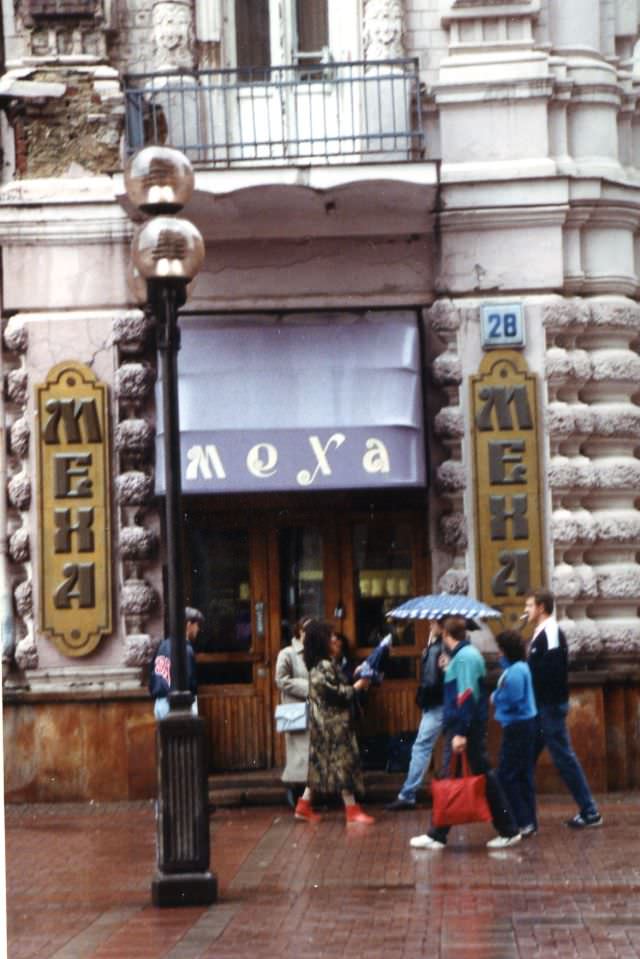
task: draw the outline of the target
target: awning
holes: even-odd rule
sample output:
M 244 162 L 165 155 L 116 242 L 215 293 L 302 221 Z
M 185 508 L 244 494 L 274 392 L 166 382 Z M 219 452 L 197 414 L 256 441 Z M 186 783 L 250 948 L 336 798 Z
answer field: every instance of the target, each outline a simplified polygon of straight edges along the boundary
M 410 311 L 300 315 L 257 317 L 181 318 L 182 341 L 178 359 L 183 494 L 241 492 L 378 488 L 424 485 L 425 475 L 419 341 L 416 313 Z M 156 492 L 164 493 L 163 432 L 159 383 L 157 389 L 158 422 Z

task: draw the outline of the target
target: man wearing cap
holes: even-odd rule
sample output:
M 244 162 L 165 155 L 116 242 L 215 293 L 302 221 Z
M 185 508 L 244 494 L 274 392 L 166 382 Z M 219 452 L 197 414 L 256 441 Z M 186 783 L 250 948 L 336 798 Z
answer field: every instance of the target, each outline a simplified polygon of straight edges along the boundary
M 152 665 L 149 686 L 150 695 L 154 701 L 154 714 L 157 719 L 161 719 L 169 714 L 169 695 L 171 688 L 171 640 L 167 638 L 160 643 Z M 192 693 L 194 697 L 191 707 L 191 712 L 197 716 L 197 683 L 194 645 L 204 622 L 204 617 L 200 611 L 191 607 L 185 607 L 186 663 L 186 681 L 187 687 Z

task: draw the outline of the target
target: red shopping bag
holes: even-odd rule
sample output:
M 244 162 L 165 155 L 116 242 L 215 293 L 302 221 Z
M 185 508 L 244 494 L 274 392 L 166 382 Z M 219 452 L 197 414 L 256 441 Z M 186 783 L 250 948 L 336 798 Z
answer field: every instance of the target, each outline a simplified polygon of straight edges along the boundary
M 474 776 L 470 772 L 466 750 L 462 755 L 462 777 L 452 778 L 456 757 L 452 756 L 449 772 L 451 777 L 432 781 L 432 824 L 436 827 L 459 825 L 469 823 L 491 821 L 492 817 L 486 798 L 486 778 L 484 774 Z

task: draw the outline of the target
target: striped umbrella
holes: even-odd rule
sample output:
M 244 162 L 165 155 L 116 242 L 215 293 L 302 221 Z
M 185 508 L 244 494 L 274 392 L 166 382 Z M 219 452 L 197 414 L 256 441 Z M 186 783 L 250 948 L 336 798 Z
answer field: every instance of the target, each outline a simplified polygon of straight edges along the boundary
M 461 616 L 468 620 L 479 619 L 500 618 L 503 614 L 494 608 L 480 601 L 464 595 L 442 593 L 415 597 L 407 601 L 387 612 L 387 618 L 404 620 L 441 619 L 447 616 Z

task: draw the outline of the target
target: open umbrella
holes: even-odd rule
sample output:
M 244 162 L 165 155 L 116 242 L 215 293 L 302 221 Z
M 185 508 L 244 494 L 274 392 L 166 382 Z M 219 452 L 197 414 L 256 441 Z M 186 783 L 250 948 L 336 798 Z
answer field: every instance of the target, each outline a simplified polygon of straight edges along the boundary
M 369 678 L 375 686 L 382 683 L 392 641 L 392 636 L 389 632 L 381 641 L 367 658 L 355 669 L 354 674 L 357 678 Z
M 480 601 L 464 595 L 441 593 L 415 597 L 408 600 L 387 612 L 387 618 L 405 620 L 442 619 L 447 616 L 461 616 L 468 620 L 479 619 L 500 618 L 503 613 Z

